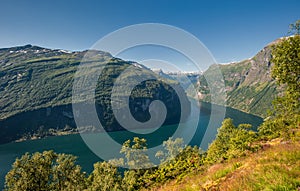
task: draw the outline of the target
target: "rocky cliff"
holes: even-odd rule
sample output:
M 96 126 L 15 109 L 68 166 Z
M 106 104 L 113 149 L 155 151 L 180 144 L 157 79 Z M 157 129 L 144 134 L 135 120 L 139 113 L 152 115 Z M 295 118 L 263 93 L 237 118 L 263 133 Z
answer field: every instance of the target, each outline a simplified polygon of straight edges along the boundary
M 270 44 L 265 47 L 258 53 L 252 58 L 239 62 L 232 63 L 228 64 L 219 64 L 217 65 L 223 74 L 224 79 L 225 87 L 222 91 L 227 94 L 226 98 L 226 102 L 227 106 L 235 108 L 246 112 L 264 117 L 267 115 L 267 110 L 272 108 L 272 101 L 281 90 L 277 88 L 274 80 L 271 76 L 271 68 L 273 64 L 270 61 L 272 56 L 271 52 L 273 43 L 277 43 L 278 39 Z M 205 80 L 205 75 L 213 75 L 216 65 L 212 65 L 200 78 L 198 84 L 199 92 L 199 96 L 202 100 L 206 101 L 210 101 L 210 95 L 209 88 Z

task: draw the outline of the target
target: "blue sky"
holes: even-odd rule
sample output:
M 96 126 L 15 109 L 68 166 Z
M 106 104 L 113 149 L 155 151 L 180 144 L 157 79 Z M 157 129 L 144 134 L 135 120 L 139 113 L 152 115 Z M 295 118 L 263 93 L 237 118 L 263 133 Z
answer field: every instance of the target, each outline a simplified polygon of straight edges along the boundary
M 273 0 L 250 0 L 232 1 L 228 0 L 220 1 L 211 0 L 201 1 L 193 1 L 159 0 L 155 1 L 137 0 L 84 1 L 68 0 L 2 0 L 0 3 L 0 47 L 8 47 L 27 44 L 32 44 L 52 48 L 59 48 L 69 50 L 81 50 L 90 48 L 98 39 L 109 33 L 122 27 L 134 24 L 151 22 L 168 24 L 184 29 L 199 38 L 211 52 L 217 61 L 221 63 L 246 59 L 254 55 L 267 44 L 279 37 L 286 35 L 289 24 L 294 22 L 300 18 L 300 0 L 294 0 L 279 1 Z M 127 56 L 132 60 L 134 57 Z

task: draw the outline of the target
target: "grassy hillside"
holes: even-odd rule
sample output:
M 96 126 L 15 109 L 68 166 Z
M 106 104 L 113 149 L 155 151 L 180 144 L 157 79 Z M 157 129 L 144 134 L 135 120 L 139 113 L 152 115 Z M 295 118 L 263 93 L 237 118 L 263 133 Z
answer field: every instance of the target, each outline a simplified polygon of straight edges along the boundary
M 231 190 L 299 190 L 300 186 L 300 142 L 284 141 L 280 139 L 277 139 L 270 141 L 263 144 L 264 148 L 257 153 L 250 154 L 246 157 L 235 159 L 228 162 L 215 164 L 208 167 L 203 173 L 191 175 L 181 180 L 174 181 L 159 187 L 151 189 L 153 191 L 188 191 L 211 190 L 221 190 L 219 191 Z

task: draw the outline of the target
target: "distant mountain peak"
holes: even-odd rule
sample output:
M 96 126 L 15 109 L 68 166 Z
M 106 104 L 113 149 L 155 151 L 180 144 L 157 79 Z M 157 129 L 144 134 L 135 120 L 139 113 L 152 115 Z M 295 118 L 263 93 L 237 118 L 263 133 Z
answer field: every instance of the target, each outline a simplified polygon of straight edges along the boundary
M 24 49 L 28 48 L 32 48 L 33 46 L 30 44 L 26 44 L 28 45 L 21 46 L 19 46 L 24 48 Z

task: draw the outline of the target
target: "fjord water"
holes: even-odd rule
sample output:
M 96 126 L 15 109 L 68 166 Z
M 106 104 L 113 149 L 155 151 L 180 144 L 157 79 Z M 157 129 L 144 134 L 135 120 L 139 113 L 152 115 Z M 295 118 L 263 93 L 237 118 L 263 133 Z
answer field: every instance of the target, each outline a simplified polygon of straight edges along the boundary
M 6 173 L 10 170 L 12 165 L 16 158 L 21 156 L 25 153 L 41 152 L 45 150 L 53 150 L 58 153 L 63 153 L 72 154 L 78 157 L 77 162 L 82 166 L 83 170 L 89 173 L 93 170 L 93 163 L 102 160 L 89 149 L 81 138 L 81 136 L 77 134 L 73 135 L 50 137 L 38 140 L 34 140 L 0 145 L 0 188 L 3 188 Z M 216 129 L 221 126 L 221 120 L 213 121 L 213 125 L 212 129 L 206 129 L 208 122 L 211 118 L 209 110 L 211 104 L 202 103 L 200 116 L 190 115 L 187 121 L 199 119 L 198 127 L 193 138 L 189 144 L 192 145 L 200 145 L 204 132 L 209 131 L 213 132 L 207 140 L 212 140 L 216 133 Z M 252 124 L 254 128 L 258 126 L 262 122 L 262 118 L 230 108 L 226 108 L 226 117 L 233 119 L 235 124 L 246 123 Z M 153 133 L 142 136 L 147 139 L 149 147 L 160 144 L 169 137 L 177 126 L 178 125 L 171 125 L 167 126 L 163 126 Z M 134 136 L 131 132 L 125 131 L 117 131 L 115 132 L 109 132 L 109 135 L 115 140 L 120 143 L 132 138 Z M 187 134 L 191 132 L 191 127 L 186 126 L 182 134 L 183 138 Z M 208 142 L 202 143 L 201 146 L 203 150 L 207 149 Z M 109 153 L 110 148 L 106 146 Z M 193 107 L 200 107 L 194 104 Z

